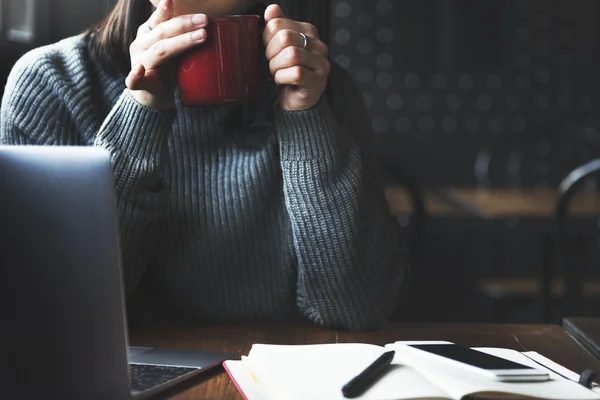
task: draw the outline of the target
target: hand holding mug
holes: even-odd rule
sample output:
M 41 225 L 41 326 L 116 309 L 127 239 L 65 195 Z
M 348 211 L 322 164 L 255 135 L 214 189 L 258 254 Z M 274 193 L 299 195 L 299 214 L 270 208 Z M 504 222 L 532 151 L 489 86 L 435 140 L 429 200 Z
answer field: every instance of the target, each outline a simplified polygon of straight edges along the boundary
M 202 14 L 185 15 L 173 17 L 173 0 L 161 0 L 156 9 L 147 22 L 140 26 L 136 38 L 130 47 L 130 53 L 132 69 L 126 79 L 126 84 L 131 94 L 140 104 L 154 108 L 167 109 L 174 107 L 173 88 L 175 84 L 175 77 L 174 66 L 171 61 L 177 56 L 206 40 L 207 34 L 205 28 L 208 22 L 206 15 Z
M 327 81 L 331 67 L 328 59 L 329 53 L 328 47 L 319 39 L 317 30 L 313 25 L 288 19 L 278 5 L 270 5 L 265 12 L 266 25 L 263 38 L 266 48 L 266 55 L 269 62 L 269 68 L 274 77 L 275 83 L 283 86 L 280 99 L 281 109 L 288 111 L 297 111 L 309 109 L 317 104 L 327 85 Z

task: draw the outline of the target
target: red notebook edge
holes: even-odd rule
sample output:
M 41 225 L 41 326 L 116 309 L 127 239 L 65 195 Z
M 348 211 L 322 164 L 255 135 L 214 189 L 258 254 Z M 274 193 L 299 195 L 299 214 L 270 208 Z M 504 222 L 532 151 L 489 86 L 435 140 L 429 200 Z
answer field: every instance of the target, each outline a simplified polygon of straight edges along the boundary
M 221 363 L 223 367 L 226 372 L 235 386 L 237 390 L 240 394 L 244 400 L 249 400 L 247 396 L 245 394 L 236 380 L 233 374 L 230 370 L 227 365 L 227 361 L 225 361 Z M 230 361 L 234 361 L 236 360 L 232 360 Z

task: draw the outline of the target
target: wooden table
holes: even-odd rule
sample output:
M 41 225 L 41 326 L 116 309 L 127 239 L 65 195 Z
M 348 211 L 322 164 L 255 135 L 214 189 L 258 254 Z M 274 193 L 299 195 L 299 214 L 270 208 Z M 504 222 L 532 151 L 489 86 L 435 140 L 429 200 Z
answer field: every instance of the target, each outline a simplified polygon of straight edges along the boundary
M 451 188 L 441 191 L 441 195 L 447 202 L 451 202 L 456 206 L 462 205 L 476 214 L 486 219 L 494 219 L 512 217 L 553 217 L 555 212 L 557 197 L 557 192 L 553 190 L 515 189 L 488 189 L 466 188 Z M 574 196 L 571 205 L 570 214 L 576 216 L 600 216 L 600 195 L 589 195 L 582 193 Z
M 512 189 L 444 188 L 435 189 L 429 188 L 422 191 L 428 215 L 437 216 L 473 216 L 489 220 L 494 219 L 516 217 L 554 217 L 557 195 L 556 190 Z M 401 186 L 388 186 L 384 191 L 391 211 L 393 215 L 409 214 L 412 210 L 411 200 L 408 192 Z M 577 216 L 600 216 L 600 195 L 588 195 L 583 193 L 575 196 L 572 201 L 571 214 Z
M 536 351 L 573 370 L 578 371 L 588 368 L 600 371 L 600 363 L 580 346 L 557 325 L 475 325 L 403 324 L 390 326 L 384 330 L 365 332 L 353 332 L 329 330 L 310 325 L 267 325 L 184 327 L 158 327 L 134 328 L 130 333 L 130 343 L 139 346 L 155 346 L 202 350 L 215 350 L 232 352 L 240 356 L 248 353 L 253 343 L 290 344 L 309 344 L 345 342 L 361 342 L 382 345 L 398 340 L 448 340 L 469 346 L 491 346 L 511 348 L 521 351 Z M 166 398 L 178 400 L 215 399 L 242 399 L 224 371 L 220 368 L 187 384 L 167 393 Z
M 410 214 L 413 210 L 409 193 L 403 186 L 389 186 L 385 188 L 385 194 L 391 214 L 395 216 Z M 464 212 L 459 208 L 453 206 L 437 195 L 434 192 L 425 190 L 422 194 L 424 198 L 425 206 L 428 215 L 439 216 L 454 216 L 464 214 Z

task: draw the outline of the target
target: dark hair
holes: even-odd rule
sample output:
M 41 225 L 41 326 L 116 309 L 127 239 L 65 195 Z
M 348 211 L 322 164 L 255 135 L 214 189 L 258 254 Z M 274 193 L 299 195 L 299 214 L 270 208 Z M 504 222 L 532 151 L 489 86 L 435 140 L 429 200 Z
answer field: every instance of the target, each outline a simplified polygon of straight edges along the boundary
M 117 0 L 115 5 L 105 18 L 87 32 L 87 45 L 93 61 L 98 64 L 113 72 L 127 74 L 131 68 L 129 54 L 129 47 L 135 39 L 138 29 L 149 17 L 153 11 L 153 7 L 149 0 Z M 321 39 L 327 43 L 329 38 L 330 0 L 279 0 L 274 2 L 279 3 L 291 18 L 301 21 L 309 22 L 315 25 L 320 33 Z

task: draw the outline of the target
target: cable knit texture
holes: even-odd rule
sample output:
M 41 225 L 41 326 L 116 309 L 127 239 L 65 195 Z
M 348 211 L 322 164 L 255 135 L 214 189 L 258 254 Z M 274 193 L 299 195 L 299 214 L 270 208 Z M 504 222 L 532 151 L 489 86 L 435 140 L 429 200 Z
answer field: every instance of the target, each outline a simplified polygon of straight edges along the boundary
M 246 106 L 185 107 L 178 103 L 174 111 L 153 110 L 137 103 L 124 87 L 124 77 L 109 74 L 91 61 L 82 35 L 29 52 L 16 64 L 8 80 L 0 112 L 0 144 L 37 145 L 99 146 L 111 153 L 117 191 L 124 279 L 131 305 L 141 298 L 147 313 L 200 322 L 292 321 L 308 320 L 327 326 L 355 329 L 379 326 L 396 304 L 408 270 L 408 256 L 394 221 L 388 214 L 360 94 L 342 69 L 337 67 L 329 84 L 334 85 L 332 107 L 324 99 L 314 108 L 299 112 L 273 111 L 269 124 L 260 125 L 259 141 L 239 122 Z

